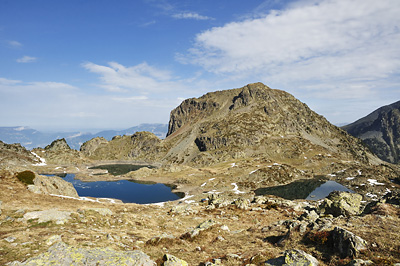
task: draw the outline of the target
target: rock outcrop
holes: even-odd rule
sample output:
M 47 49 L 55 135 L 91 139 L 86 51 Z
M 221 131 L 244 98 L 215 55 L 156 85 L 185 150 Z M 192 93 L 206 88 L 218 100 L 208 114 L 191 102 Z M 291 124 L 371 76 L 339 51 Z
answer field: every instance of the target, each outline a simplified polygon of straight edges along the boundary
M 28 259 L 26 262 L 13 262 L 9 265 L 13 266 L 32 265 L 58 265 L 62 266 L 79 265 L 97 265 L 101 266 L 110 265 L 148 266 L 154 266 L 157 264 L 150 259 L 148 255 L 138 250 L 130 251 L 116 251 L 105 248 L 98 248 L 88 249 L 71 247 L 62 242 L 59 242 L 50 247 L 48 251 L 36 257 Z
M 338 253 L 339 253 L 342 258 L 349 257 L 350 257 L 354 258 L 358 256 L 359 252 L 367 249 L 367 242 L 363 239 L 357 236 L 353 233 L 349 231 L 339 227 L 335 227 L 333 231 L 332 230 L 332 235 L 334 246 L 334 247 Z
M 65 139 L 58 139 L 54 141 L 49 145 L 47 145 L 44 149 L 40 148 L 33 149 L 33 151 L 39 158 L 43 158 L 47 164 L 64 165 L 68 165 L 72 164 L 74 165 L 79 164 L 85 162 L 85 158 L 83 157 L 81 153 L 76 150 L 70 148 Z
M 0 142 L 0 166 L 17 166 L 30 165 L 35 164 L 40 162 L 38 158 L 36 156 L 19 144 L 7 144 L 1 141 Z
M 152 161 L 159 157 L 159 154 L 162 154 L 162 148 L 160 145 L 161 141 L 155 134 L 148 132 L 137 132 L 132 135 L 118 136 L 114 137 L 110 142 L 103 138 L 95 138 L 84 143 L 81 147 L 80 151 L 87 157 L 91 159 L 102 160 L 100 159 L 111 160 L 135 160 Z
M 346 192 L 332 191 L 328 196 L 321 204 L 319 208 L 320 213 L 325 214 L 330 214 L 336 217 L 341 215 L 349 217 L 353 215 L 357 215 L 361 213 L 361 205 L 362 195 L 358 194 Z
M 59 195 L 77 198 L 79 197 L 76 190 L 70 182 L 68 182 L 57 176 L 47 176 L 37 175 L 33 180 L 34 185 L 28 185 L 28 190 L 35 193 L 40 194 L 48 194 Z
M 342 128 L 354 136 L 360 138 L 380 159 L 393 163 L 400 163 L 400 100 L 390 105 L 384 106 L 376 110 L 370 114 Z

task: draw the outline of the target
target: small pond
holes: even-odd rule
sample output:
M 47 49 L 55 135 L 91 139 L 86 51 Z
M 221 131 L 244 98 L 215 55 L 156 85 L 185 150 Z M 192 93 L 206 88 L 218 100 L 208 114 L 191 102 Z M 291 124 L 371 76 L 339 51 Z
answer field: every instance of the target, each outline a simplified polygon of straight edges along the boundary
M 342 191 L 354 193 L 355 192 L 346 187 L 334 181 L 327 181 L 318 187 L 308 195 L 306 199 L 309 200 L 317 200 L 322 199 L 326 197 L 333 191 Z
M 292 200 L 297 199 L 318 200 L 324 198 L 329 195 L 332 191 L 341 191 L 354 192 L 346 187 L 334 181 L 323 179 L 315 178 L 317 179 L 304 179 L 295 181 L 286 185 L 262 188 L 255 190 L 255 195 L 273 195 L 281 197 L 287 199 Z
M 164 184 L 135 181 L 128 180 L 108 181 L 84 182 L 78 179 L 75 179 L 75 174 L 66 174 L 63 179 L 73 184 L 79 196 L 82 197 L 111 198 L 118 199 L 126 203 L 132 203 L 145 204 L 176 200 L 181 198 L 181 193 L 176 194 L 171 192 L 171 188 Z

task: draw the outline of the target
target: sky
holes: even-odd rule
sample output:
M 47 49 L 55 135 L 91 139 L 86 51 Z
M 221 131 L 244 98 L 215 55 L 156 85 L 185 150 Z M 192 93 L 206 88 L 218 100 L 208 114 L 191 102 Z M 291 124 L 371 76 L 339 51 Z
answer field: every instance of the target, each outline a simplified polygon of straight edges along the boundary
M 123 129 L 144 123 L 168 123 L 170 111 L 187 98 L 198 97 L 208 92 L 242 87 L 250 83 L 261 82 L 272 88 L 287 91 L 336 125 L 353 122 L 380 107 L 400 100 L 400 0 L 394 0 L 218 0 L 32 0 L 0 0 L 0 126 L 25 126 L 44 131 L 92 131 L 107 129 Z

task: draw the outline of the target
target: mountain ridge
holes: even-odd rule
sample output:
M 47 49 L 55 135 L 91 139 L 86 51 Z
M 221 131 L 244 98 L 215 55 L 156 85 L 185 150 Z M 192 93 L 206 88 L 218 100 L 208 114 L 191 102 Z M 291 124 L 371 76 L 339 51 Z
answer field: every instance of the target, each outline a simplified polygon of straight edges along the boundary
M 385 161 L 396 164 L 400 163 L 400 101 L 379 108 L 372 112 L 368 115 L 348 125 L 341 127 L 354 136 L 360 138 L 370 149 L 373 152 L 380 158 Z

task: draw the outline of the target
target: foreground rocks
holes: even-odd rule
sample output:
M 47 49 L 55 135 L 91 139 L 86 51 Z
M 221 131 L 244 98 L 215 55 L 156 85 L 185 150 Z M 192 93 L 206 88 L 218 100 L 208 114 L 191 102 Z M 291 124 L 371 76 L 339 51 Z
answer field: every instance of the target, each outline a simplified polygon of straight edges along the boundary
M 39 265 L 46 266 L 50 265 L 71 266 L 79 265 L 114 266 L 122 265 L 133 266 L 154 266 L 157 264 L 149 258 L 149 256 L 142 252 L 137 250 L 133 251 L 116 251 L 106 248 L 99 248 L 87 249 L 71 247 L 62 242 L 60 242 L 55 244 L 45 253 L 21 263 L 16 261 L 9 264 L 11 266 L 23 266 L 21 265 L 32 266 Z
M 77 198 L 79 197 L 77 192 L 71 183 L 68 182 L 57 176 L 47 176 L 37 175 L 33 181 L 34 185 L 28 185 L 28 190 L 35 193 L 40 194 L 48 194 L 59 195 Z

